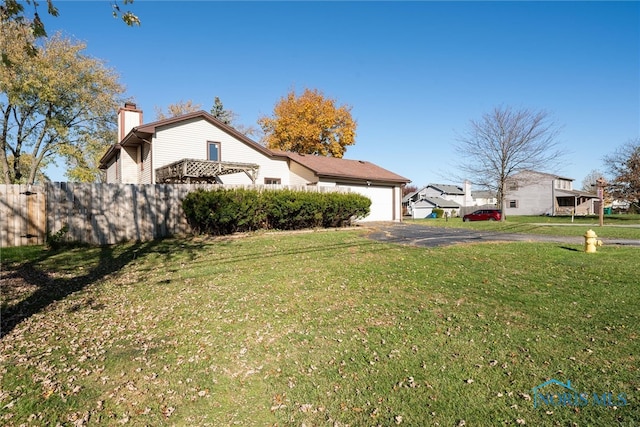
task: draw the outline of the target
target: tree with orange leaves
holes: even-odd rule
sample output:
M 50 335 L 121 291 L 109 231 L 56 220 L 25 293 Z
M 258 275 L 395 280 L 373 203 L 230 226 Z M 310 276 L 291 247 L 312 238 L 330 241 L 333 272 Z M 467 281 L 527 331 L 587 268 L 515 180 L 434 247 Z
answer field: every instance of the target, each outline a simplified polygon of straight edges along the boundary
M 258 121 L 264 133 L 263 141 L 268 148 L 307 154 L 342 158 L 347 146 L 355 144 L 356 128 L 357 124 L 351 115 L 351 107 L 346 105 L 336 107 L 336 101 L 326 97 L 318 90 L 306 89 L 300 96 L 296 96 L 294 91 L 289 92 L 286 97 L 281 98 L 274 108 L 273 117 L 262 116 Z

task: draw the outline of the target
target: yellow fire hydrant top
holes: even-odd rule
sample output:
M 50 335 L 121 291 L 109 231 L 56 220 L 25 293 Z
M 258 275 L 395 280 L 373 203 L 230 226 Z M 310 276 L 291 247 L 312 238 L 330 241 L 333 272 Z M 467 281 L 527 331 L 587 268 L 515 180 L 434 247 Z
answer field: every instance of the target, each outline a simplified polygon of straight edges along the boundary
M 597 236 L 595 232 L 593 230 L 589 229 L 585 234 L 584 237 L 587 238 L 597 238 Z
M 585 240 L 585 252 L 588 253 L 595 253 L 596 251 L 596 247 L 598 246 L 602 246 L 602 241 L 597 239 L 597 235 L 596 234 L 593 230 L 589 229 L 585 234 L 584 236 Z

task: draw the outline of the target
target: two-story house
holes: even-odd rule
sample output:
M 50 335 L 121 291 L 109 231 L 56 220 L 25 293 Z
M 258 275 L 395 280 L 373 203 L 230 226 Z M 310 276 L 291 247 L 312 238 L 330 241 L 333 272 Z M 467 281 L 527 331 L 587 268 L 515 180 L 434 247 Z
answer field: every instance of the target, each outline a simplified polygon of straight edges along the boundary
M 506 182 L 505 205 L 505 212 L 507 216 L 512 215 L 586 215 L 595 213 L 594 201 L 599 198 L 596 194 L 573 190 L 573 179 L 547 173 L 532 171 L 524 171 L 515 175 Z
M 459 216 L 472 211 L 482 206 L 495 206 L 496 201 L 495 195 L 489 191 L 471 191 L 471 182 L 465 181 L 462 186 L 451 184 L 430 184 L 413 193 L 406 195 L 403 201 L 406 211 L 410 215 L 414 218 L 424 218 L 430 215 L 433 209 L 437 208 L 442 209 L 451 216 Z
M 402 189 L 410 180 L 367 161 L 314 156 L 267 149 L 231 127 L 220 122 L 207 112 L 200 111 L 150 123 L 143 123 L 143 112 L 132 103 L 127 103 L 118 113 L 118 143 L 109 148 L 100 161 L 100 167 L 105 170 L 107 183 L 149 184 L 162 183 L 184 183 L 205 182 L 225 184 L 341 187 L 368 196 L 372 200 L 371 211 L 364 221 L 401 221 Z

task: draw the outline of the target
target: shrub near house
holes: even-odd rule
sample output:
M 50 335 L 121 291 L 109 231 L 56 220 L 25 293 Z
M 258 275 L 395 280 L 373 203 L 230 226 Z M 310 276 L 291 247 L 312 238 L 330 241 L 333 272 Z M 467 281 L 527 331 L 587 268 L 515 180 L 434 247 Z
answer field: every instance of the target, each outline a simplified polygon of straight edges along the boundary
M 220 235 L 264 229 L 272 229 L 289 230 L 322 227 L 340 227 L 369 214 L 371 199 L 356 193 L 322 193 L 286 190 L 262 191 L 243 189 L 219 189 L 210 191 L 198 190 L 188 194 L 182 203 L 188 222 L 195 233 Z

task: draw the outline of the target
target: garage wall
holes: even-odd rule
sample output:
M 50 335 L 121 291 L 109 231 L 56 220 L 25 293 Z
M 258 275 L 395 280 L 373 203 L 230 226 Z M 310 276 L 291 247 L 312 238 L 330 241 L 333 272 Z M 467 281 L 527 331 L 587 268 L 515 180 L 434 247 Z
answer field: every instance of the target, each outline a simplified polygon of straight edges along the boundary
M 353 192 L 361 194 L 371 199 L 372 203 L 369 215 L 362 220 L 363 222 L 372 221 L 399 221 L 401 217 L 400 204 L 401 199 L 400 194 L 401 194 L 400 187 L 377 185 L 362 185 L 338 183 L 339 187 L 348 187 Z
M 414 206 L 412 209 L 412 218 L 415 219 L 423 219 L 428 217 L 432 213 L 433 207 L 429 206 Z

